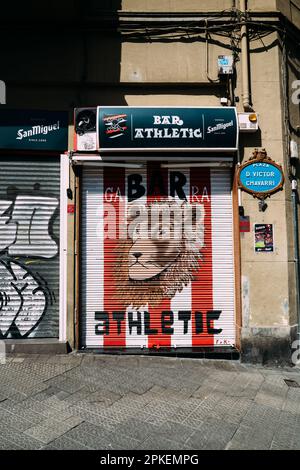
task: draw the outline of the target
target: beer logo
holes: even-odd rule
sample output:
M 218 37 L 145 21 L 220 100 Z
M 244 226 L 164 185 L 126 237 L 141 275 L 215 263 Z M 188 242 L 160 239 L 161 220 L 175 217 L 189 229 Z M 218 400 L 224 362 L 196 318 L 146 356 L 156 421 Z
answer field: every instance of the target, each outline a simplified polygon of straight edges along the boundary
M 31 141 L 30 136 L 31 137 L 39 135 L 43 135 L 45 136 L 50 133 L 53 132 L 60 130 L 60 121 L 57 121 L 57 122 L 50 125 L 37 125 L 33 126 L 29 129 L 26 130 L 22 128 L 23 129 L 18 129 L 17 133 L 16 140 L 21 140 L 25 138 L 29 138 Z

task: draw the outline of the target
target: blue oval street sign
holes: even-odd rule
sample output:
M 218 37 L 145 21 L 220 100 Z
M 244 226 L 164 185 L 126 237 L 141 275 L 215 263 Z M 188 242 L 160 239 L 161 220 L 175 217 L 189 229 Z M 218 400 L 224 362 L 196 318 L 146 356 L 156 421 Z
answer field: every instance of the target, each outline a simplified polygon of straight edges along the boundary
M 248 192 L 254 196 L 267 196 L 276 192 L 281 189 L 282 189 L 284 181 L 284 176 L 281 167 L 275 163 L 271 163 L 262 161 L 257 161 L 252 163 L 248 163 L 240 169 L 239 178 L 239 185 L 244 191 Z

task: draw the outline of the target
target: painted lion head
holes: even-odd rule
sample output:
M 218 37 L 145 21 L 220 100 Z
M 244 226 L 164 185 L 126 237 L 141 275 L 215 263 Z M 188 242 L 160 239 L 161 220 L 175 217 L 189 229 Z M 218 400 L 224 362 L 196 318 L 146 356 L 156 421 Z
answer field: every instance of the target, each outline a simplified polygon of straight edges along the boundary
M 184 202 L 177 202 L 173 200 L 164 200 L 149 203 L 144 206 L 131 205 L 128 209 L 127 228 L 127 238 L 118 240 L 117 253 L 117 261 L 115 265 L 115 275 L 117 287 L 117 298 L 122 305 L 138 309 L 146 305 L 153 306 L 157 305 L 164 299 L 170 299 L 185 286 L 194 278 L 195 271 L 199 269 L 199 260 L 201 256 L 201 249 L 204 245 L 204 207 L 199 204 Z

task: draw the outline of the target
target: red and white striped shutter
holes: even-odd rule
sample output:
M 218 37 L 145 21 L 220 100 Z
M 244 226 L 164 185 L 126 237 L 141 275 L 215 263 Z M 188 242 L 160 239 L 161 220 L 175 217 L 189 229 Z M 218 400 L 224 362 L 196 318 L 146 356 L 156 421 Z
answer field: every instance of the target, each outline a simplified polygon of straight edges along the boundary
M 235 341 L 233 246 L 233 226 L 231 184 L 231 175 L 229 169 L 188 168 L 178 171 L 184 175 L 186 182 L 183 188 L 189 202 L 203 205 L 205 212 L 204 246 L 201 250 L 202 257 L 199 261 L 199 268 L 190 283 L 170 298 L 163 299 L 160 304 L 155 306 L 147 304 L 137 310 L 128 305 L 126 309 L 116 294 L 118 282 L 115 275 L 120 225 L 130 203 L 127 198 L 129 175 L 138 173 L 145 191 L 138 203 L 144 205 L 156 200 L 167 198 L 170 192 L 170 174 L 172 170 L 160 169 L 160 165 L 150 162 L 142 170 L 135 170 L 120 168 L 84 168 L 82 182 L 81 247 L 81 345 L 90 348 L 159 348 L 174 347 L 179 348 L 213 346 L 233 346 Z M 149 195 L 148 191 L 151 178 L 155 172 L 159 172 L 166 189 L 164 194 Z M 173 319 L 172 334 L 166 334 L 162 332 L 161 322 L 162 312 Z M 115 238 L 106 238 L 105 233 L 108 229 L 108 222 L 116 225 Z M 150 316 L 151 328 L 155 333 L 146 334 L 145 323 Z M 187 321 L 182 319 L 187 314 Z

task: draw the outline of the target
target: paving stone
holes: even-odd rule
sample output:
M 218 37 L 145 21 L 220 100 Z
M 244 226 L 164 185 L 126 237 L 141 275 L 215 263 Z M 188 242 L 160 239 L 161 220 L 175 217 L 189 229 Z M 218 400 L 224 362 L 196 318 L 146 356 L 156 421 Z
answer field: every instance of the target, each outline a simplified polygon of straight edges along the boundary
M 169 389 L 168 388 L 157 385 L 155 385 L 143 395 L 146 397 L 151 398 L 150 402 L 151 401 L 155 399 L 159 399 L 161 397 L 165 396 Z M 132 393 L 134 392 L 129 392 L 129 394 Z
M 197 428 L 201 422 L 208 418 L 213 418 L 214 409 L 220 400 L 224 399 L 224 396 L 218 393 L 216 393 L 208 396 L 206 399 L 202 400 L 195 410 L 190 413 L 183 422 L 185 424 L 189 426 Z
M 279 410 L 281 410 L 283 405 L 285 401 L 285 396 L 280 397 L 272 395 L 272 393 L 267 393 L 263 391 L 260 391 L 256 396 L 255 401 L 256 403 L 268 406 L 271 406 Z
M 6 424 L 20 431 L 23 431 L 31 427 L 33 423 L 30 421 L 26 419 L 7 411 L 2 408 L 1 410 L 0 408 L 0 421 L 2 424 Z
M 300 388 L 289 388 L 287 392 L 286 398 L 285 402 L 283 406 L 283 410 L 295 414 L 300 415 Z M 300 384 L 300 379 L 299 382 Z
M 159 427 L 155 435 L 159 435 L 163 437 L 179 443 L 184 444 L 188 439 L 195 431 L 195 429 L 189 426 L 174 422 L 170 421 L 167 421 Z
M 36 413 L 30 409 L 26 408 L 22 403 L 16 403 L 11 400 L 7 400 L 5 401 L 0 403 L 0 410 L 3 409 L 11 413 L 19 418 L 23 418 L 34 424 L 41 422 L 41 421 L 46 418 L 40 414 Z
M 0 444 L 0 450 L 21 450 L 21 447 L 20 447 L 14 443 L 6 439 L 2 436 L 1 435 Z
M 118 430 L 110 435 L 110 445 L 111 445 L 113 449 L 122 450 L 133 450 L 137 449 L 141 442 L 131 437 L 120 434 L 119 430 Z
M 190 437 L 186 442 L 186 445 L 196 450 L 220 450 L 225 449 L 228 443 L 232 438 L 236 431 L 237 426 L 230 423 L 225 422 L 221 421 L 210 421 L 202 423 L 199 427 Z
M 143 403 L 137 402 L 134 403 L 126 397 L 123 398 L 116 402 L 109 408 L 111 412 L 124 413 L 124 415 L 133 416 L 139 412 L 141 410 L 145 409 L 146 412 L 148 412 L 147 407 L 148 406 Z
M 34 426 L 26 430 L 24 433 L 31 437 L 39 440 L 46 444 L 51 442 L 53 440 L 64 434 L 69 430 L 75 427 L 82 422 L 82 419 L 77 417 L 72 417 L 63 422 L 59 422 L 52 420 L 46 420 L 42 423 L 40 425 Z
M 83 400 L 79 400 L 75 405 L 69 406 L 68 411 L 74 414 L 79 411 L 85 411 L 90 412 L 97 415 L 102 412 L 107 410 L 107 405 L 106 407 L 104 403 L 92 403 L 88 401 Z
M 155 425 L 151 423 L 134 418 L 130 418 L 119 425 L 117 428 L 119 434 L 123 434 L 127 436 L 131 437 L 139 441 L 143 441 L 149 436 L 153 434 L 157 434 L 160 430 L 159 426 Z
M 186 420 L 189 415 L 197 409 L 201 402 L 202 401 L 196 398 L 189 398 L 189 399 L 181 403 L 179 408 L 173 413 L 172 412 L 171 419 L 172 421 L 181 423 Z
M 18 447 L 24 450 L 33 450 L 42 448 L 43 444 L 42 442 L 38 440 L 28 436 L 22 432 L 8 425 L 1 422 L 0 425 L 0 432 L 1 436 L 0 441 L 4 435 L 6 440 L 7 440 Z
M 241 397 L 229 397 L 227 395 L 222 399 L 211 409 L 209 414 L 207 415 L 207 419 L 218 419 L 226 421 L 235 424 L 239 424 L 248 412 L 254 401 Z
M 255 402 L 263 405 L 272 406 L 277 409 L 281 409 L 286 398 L 288 392 L 288 388 L 284 382 L 281 377 L 271 375 L 265 376 L 265 380 L 262 384 L 255 398 Z
M 59 389 L 59 388 L 51 386 L 47 386 L 44 390 L 37 393 L 33 395 L 35 400 L 40 401 L 42 401 L 49 398 L 49 397 L 54 396 L 59 400 L 63 400 L 67 398 L 72 394 L 70 393 Z
M 59 354 L 61 355 L 50 356 L 47 361 L 47 363 L 54 363 L 55 365 L 59 364 L 64 365 L 69 368 L 73 368 L 78 366 L 81 364 L 83 356 L 75 356 L 71 354 Z
M 84 446 L 94 449 L 113 449 L 111 434 L 104 432 L 98 435 L 92 434 L 89 432 L 83 432 L 81 428 L 76 428 L 76 427 L 65 434 L 65 437 L 73 440 Z
M 58 382 L 56 382 L 57 388 L 58 388 L 69 393 L 75 392 L 83 388 L 85 384 L 79 381 L 73 380 L 67 378 L 62 381 Z
M 46 418 L 50 418 L 54 419 L 58 421 L 62 421 L 67 419 L 71 417 L 73 414 L 72 412 L 68 410 L 68 407 L 66 403 L 65 408 L 59 409 L 56 406 L 55 408 L 46 402 L 48 401 L 46 400 L 43 402 L 33 402 L 31 401 L 29 405 L 29 410 L 39 415 L 45 419 Z
M 236 449 L 251 450 L 267 450 L 271 448 L 273 437 L 275 430 L 271 428 L 269 428 L 267 422 L 264 427 L 254 426 L 248 427 L 250 426 L 241 425 L 237 430 L 233 438 L 229 444 L 228 444 L 227 448 L 232 450 Z
M 138 445 L 137 449 L 144 450 L 182 450 L 182 444 L 179 443 L 165 438 L 163 438 L 160 436 L 155 437 L 151 436 L 144 441 Z
M 100 389 L 90 394 L 88 398 L 88 402 L 91 403 L 98 403 L 96 404 L 102 403 L 105 405 L 109 406 L 116 402 L 122 398 L 122 395 L 120 394 L 110 392 L 104 389 Z
M 0 367 L 0 434 L 3 439 L 2 448 L 87 449 L 133 449 L 139 447 L 145 449 L 193 450 L 198 449 L 298 449 L 300 432 L 300 390 L 287 387 L 284 377 L 300 381 L 300 370 L 286 368 L 282 369 L 270 369 L 231 362 L 155 357 L 75 355 L 58 357 L 48 355 L 27 357 L 23 355 L 13 362 L 13 358 Z
M 87 411 L 92 414 L 97 418 L 99 422 L 104 422 L 105 420 L 112 421 L 116 423 L 119 423 L 126 419 L 123 412 L 121 411 L 116 410 L 118 411 L 111 410 L 111 408 L 103 408 L 100 410 L 98 410 L 90 404 L 89 403 L 89 408 Z
M 67 397 L 64 400 L 66 404 L 71 405 L 75 404 L 84 399 L 87 399 L 91 394 L 90 389 L 89 391 L 85 385 L 83 388 L 78 391 L 71 394 Z
M 97 425 L 84 421 L 83 423 L 79 424 L 76 428 L 76 432 L 81 432 L 89 434 L 96 437 L 100 437 L 109 436 L 112 432 L 111 430 L 102 425 L 101 424 Z
M 227 372 L 233 371 L 234 373 L 235 369 L 235 364 L 237 364 L 233 361 L 217 360 L 219 361 L 214 361 L 210 364 L 216 369 L 221 369 L 221 371 L 229 371 Z
M 163 401 L 158 400 L 154 400 L 147 405 L 145 406 L 145 410 L 147 413 L 155 415 L 168 417 L 172 413 L 174 413 L 179 406 L 175 407 L 171 404 Z
M 106 430 L 107 428 L 110 432 L 114 431 L 117 426 L 119 426 L 119 422 L 113 420 L 108 418 L 104 419 L 100 416 L 91 412 L 79 409 L 80 410 L 76 410 L 76 415 L 78 416 L 83 420 L 93 424 L 97 426 L 103 426 Z
M 78 442 L 63 435 L 63 436 L 60 437 L 54 440 L 49 444 L 48 445 L 43 447 L 43 450 L 88 450 L 93 448 L 89 447 L 88 447 Z
M 152 401 L 153 400 L 153 396 L 150 392 L 152 391 L 150 390 L 143 394 L 137 394 L 131 391 L 126 394 L 125 397 L 128 401 L 132 403 L 132 407 L 136 405 L 136 403 L 146 405 Z
M 253 403 L 252 400 L 251 400 L 247 398 L 241 397 L 232 407 L 225 415 L 225 419 L 229 422 L 235 424 L 240 424 L 248 412 Z
M 275 427 L 278 423 L 280 415 L 280 410 L 277 409 L 270 406 L 264 406 L 253 402 L 248 411 L 245 415 L 242 421 L 242 424 L 254 427 L 264 427 L 268 422 L 269 426 Z
M 272 444 L 272 448 L 275 447 L 281 448 L 283 450 L 290 450 L 288 449 L 298 450 L 300 446 L 300 415 L 291 413 L 286 411 L 283 411 L 280 416 L 279 424 L 276 427 L 274 435 Z
M 295 444 L 294 435 L 294 430 L 292 429 L 280 428 L 275 434 L 273 439 L 271 443 L 271 449 L 277 448 L 283 450 L 290 450 L 294 449 L 294 442 Z M 298 439 L 298 444 L 300 447 L 300 442 Z
M 143 381 L 144 382 L 135 383 L 134 380 L 131 384 L 129 391 L 131 391 L 135 393 L 136 394 L 142 395 L 152 388 L 153 384 L 153 382 L 151 381 L 147 382 Z
M 45 383 L 33 384 L 31 382 L 31 384 L 27 386 L 21 383 L 23 381 L 21 380 L 20 382 L 20 386 L 16 387 L 14 387 L 14 390 L 27 395 L 34 395 L 39 392 L 44 391 L 46 388 L 47 390 L 47 385 Z
M 164 424 L 169 418 L 169 415 L 167 414 L 158 415 L 148 414 L 148 417 L 145 417 L 146 422 L 155 425 L 160 426 Z M 136 415 L 136 417 L 141 417 L 140 415 Z
M 215 389 L 215 384 L 211 383 L 205 383 L 200 387 L 195 390 L 192 395 L 193 398 L 196 398 L 200 400 L 206 399 L 210 394 L 214 393 Z

